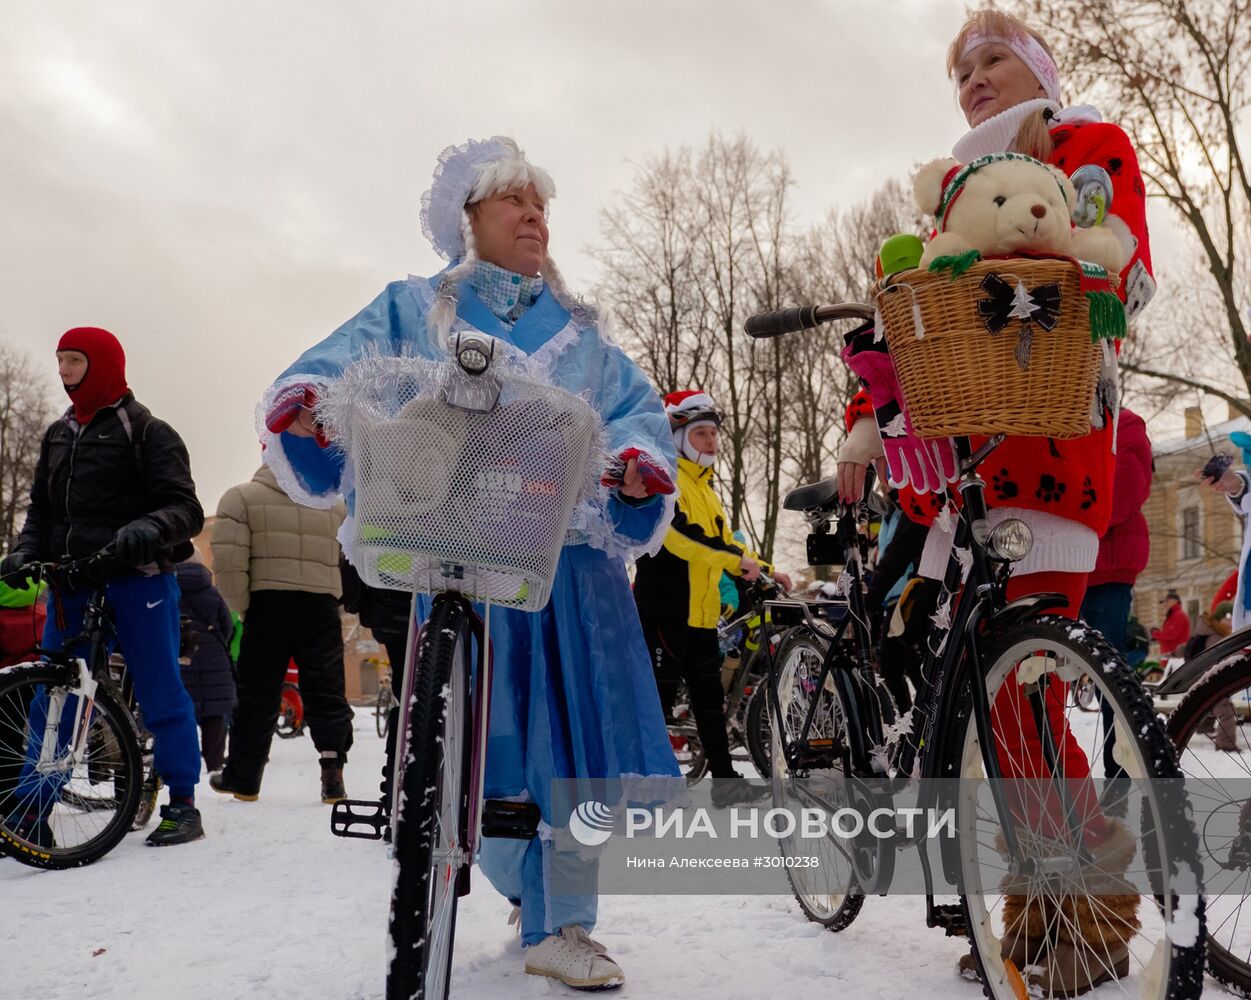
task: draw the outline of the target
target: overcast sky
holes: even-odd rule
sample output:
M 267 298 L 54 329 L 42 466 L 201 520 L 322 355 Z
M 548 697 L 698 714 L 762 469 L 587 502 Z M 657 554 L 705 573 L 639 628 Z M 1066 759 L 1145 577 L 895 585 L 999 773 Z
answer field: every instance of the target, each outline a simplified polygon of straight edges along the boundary
M 744 133 L 764 149 L 783 148 L 793 167 L 795 224 L 815 222 L 830 207 L 855 201 L 918 162 L 946 154 L 965 127 L 944 74 L 943 51 L 963 18 L 956 0 L 748 0 L 465 0 L 436 4 L 414 0 L 257 0 L 202 3 L 14 1 L 5 5 L 0 47 L 0 205 L 7 237 L 0 244 L 0 333 L 47 363 L 50 394 L 58 391 L 52 354 L 58 334 L 72 325 L 100 325 L 115 331 L 127 349 L 129 381 L 139 399 L 183 433 L 202 501 L 210 514 L 225 488 L 250 476 L 260 461 L 251 412 L 264 387 L 298 354 L 365 305 L 387 281 L 441 266 L 419 231 L 419 203 L 439 151 L 467 138 L 509 133 L 557 180 L 550 250 L 572 285 L 586 288 L 597 276 L 587 249 L 598 240 L 598 212 L 629 184 L 633 164 L 668 146 L 700 143 L 711 130 Z

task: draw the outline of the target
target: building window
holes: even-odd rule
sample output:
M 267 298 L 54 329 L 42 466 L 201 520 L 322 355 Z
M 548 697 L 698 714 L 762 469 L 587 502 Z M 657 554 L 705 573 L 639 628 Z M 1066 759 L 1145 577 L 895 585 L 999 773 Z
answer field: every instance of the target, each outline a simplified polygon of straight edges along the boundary
M 1185 508 L 1182 512 L 1182 559 L 1200 559 L 1200 509 L 1196 506 Z

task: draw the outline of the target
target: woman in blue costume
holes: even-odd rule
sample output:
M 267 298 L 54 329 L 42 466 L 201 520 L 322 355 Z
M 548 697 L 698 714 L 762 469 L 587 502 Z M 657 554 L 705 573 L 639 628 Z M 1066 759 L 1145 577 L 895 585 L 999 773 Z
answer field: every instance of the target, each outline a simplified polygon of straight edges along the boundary
M 260 408 L 265 459 L 289 494 L 302 503 L 323 507 L 353 488 L 342 480 L 343 454 L 323 439 L 311 413 L 319 392 L 355 360 L 373 353 L 446 359 L 449 335 L 471 328 L 490 335 L 544 369 L 550 382 L 587 400 L 600 414 L 611 463 L 599 495 L 578 505 L 560 558 L 550 603 L 541 613 L 493 610 L 490 629 L 495 652 L 485 795 L 536 801 L 544 820 L 534 840 L 484 839 L 480 852 L 481 867 L 498 890 L 518 905 L 527 971 L 588 989 L 620 985 L 625 980 L 619 967 L 589 935 L 597 917 L 595 893 L 562 894 L 551 873 L 594 864 L 553 844 L 553 782 L 568 779 L 605 780 L 623 791 L 648 778 L 665 786 L 678 776 L 623 560 L 659 548 L 670 521 L 676 458 L 666 415 L 657 395 L 636 365 L 598 331 L 595 313 L 569 294 L 547 250 L 547 204 L 555 190 L 549 174 L 529 163 L 513 141 L 497 137 L 445 149 L 423 201 L 422 227 L 438 253 L 452 263 L 439 276 L 392 282 L 368 307 L 293 363 L 271 387 Z M 568 822 L 556 804 L 556 823 Z

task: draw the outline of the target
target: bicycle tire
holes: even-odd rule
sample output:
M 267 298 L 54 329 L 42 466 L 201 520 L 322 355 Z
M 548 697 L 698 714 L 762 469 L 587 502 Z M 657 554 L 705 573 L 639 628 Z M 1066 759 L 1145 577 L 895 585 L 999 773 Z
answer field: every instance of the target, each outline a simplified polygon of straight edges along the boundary
M 745 738 L 752 762 L 760 777 L 767 781 L 771 779 L 771 769 L 770 760 L 772 740 L 768 706 L 768 684 L 767 680 L 758 684 L 753 691 L 748 703 L 744 724 Z
M 283 687 L 278 716 L 275 723 L 275 734 L 282 739 L 296 738 L 303 735 L 305 726 L 302 699 L 298 685 L 287 682 Z
M 136 813 L 132 821 L 131 830 L 136 831 L 143 829 L 150 821 L 156 810 L 160 791 L 164 784 L 162 778 L 155 769 L 151 735 L 145 733 L 141 738 L 141 756 L 143 764 L 143 781 Z
M 1196 736 L 1212 739 L 1204 730 L 1203 723 L 1218 705 L 1251 687 L 1251 657 L 1245 654 L 1217 666 L 1204 675 L 1181 700 L 1168 719 L 1167 733 L 1178 753 L 1180 767 L 1187 780 L 1200 782 L 1202 790 L 1217 801 L 1224 799 L 1232 804 L 1246 801 L 1246 784 L 1251 772 L 1243 756 L 1251 754 L 1251 741 L 1236 726 L 1234 735 L 1235 749 L 1231 755 L 1222 759 L 1214 741 L 1211 750 L 1218 760 L 1211 760 L 1205 746 L 1191 745 Z M 1222 868 L 1226 871 L 1233 869 L 1241 875 L 1241 894 L 1233 892 L 1239 881 L 1238 873 L 1227 885 L 1222 878 L 1220 892 L 1208 896 L 1207 966 L 1209 973 L 1231 992 L 1241 997 L 1251 997 L 1251 949 L 1234 947 L 1233 937 L 1237 931 L 1237 918 L 1251 893 L 1251 858 L 1245 857 L 1247 840 L 1240 835 L 1224 843 L 1209 839 L 1209 829 L 1205 826 L 1200 847 L 1205 855 L 1225 858 Z M 1241 788 L 1234 792 L 1225 789 L 1222 780 L 1241 782 Z M 1240 838 L 1243 858 L 1234 859 L 1233 848 Z M 1231 915 L 1234 919 L 1227 942 L 1223 936 Z M 1239 825 L 1241 835 L 1246 832 L 1240 808 Z M 1219 772 L 1231 771 L 1227 777 Z
M 83 866 L 98 860 L 115 847 L 129 831 L 139 803 L 142 778 L 142 760 L 133 721 L 120 696 L 109 683 L 99 683 L 82 760 L 70 768 L 21 782 L 20 773 L 34 735 L 28 719 L 32 704 L 40 694 L 55 702 L 63 695 L 74 696 L 78 670 L 48 663 L 34 663 L 6 669 L 0 676 L 0 724 L 5 737 L 0 743 L 7 758 L 0 767 L 0 848 L 23 864 L 42 869 L 62 870 Z M 23 825 L 34 816 L 41 822 L 27 831 Z M 112 787 L 97 794 L 91 790 L 107 781 Z M 77 808 L 88 797 L 94 800 L 92 808 Z M 94 751 L 93 746 L 108 746 L 108 751 Z M 68 788 L 72 793 L 67 799 L 62 793 Z
M 460 873 L 473 860 L 459 851 L 465 837 L 472 720 L 469 708 L 471 635 L 466 608 L 455 599 L 436 599 L 418 651 L 409 722 L 408 763 L 400 779 L 403 792 L 398 816 L 394 816 L 395 873 L 389 923 L 391 951 L 386 988 L 386 1000 L 444 1000 L 449 989 Z
M 777 751 L 782 745 L 781 725 L 792 726 L 804 719 L 811 701 L 805 699 L 814 674 L 820 671 L 828 643 L 805 627 L 798 627 L 791 632 L 779 648 L 776 659 L 777 687 L 781 718 L 771 719 L 770 780 L 775 808 L 789 810 L 795 801 L 793 780 L 783 754 Z M 833 932 L 839 932 L 850 926 L 863 907 L 864 897 L 845 847 L 831 837 L 819 846 L 804 846 L 801 852 L 806 858 L 819 851 L 820 861 L 815 869 L 786 866 L 786 874 L 796 901 L 807 919 Z M 810 735 L 837 738 L 840 731 L 845 731 L 847 714 L 835 685 L 824 685 L 820 694 L 827 707 L 818 709 Z M 800 852 L 791 849 L 795 838 L 778 837 L 779 850 L 783 857 L 798 856 Z M 830 770 L 832 785 L 841 780 L 842 772 L 840 765 Z
M 667 727 L 675 757 L 688 786 L 693 786 L 705 777 L 709 768 L 690 704 L 690 698 L 685 683 L 679 683 L 673 711 L 674 718 Z M 685 713 L 678 717 L 677 712 Z
M 391 707 L 394 703 L 395 699 L 388 682 L 379 686 L 379 690 L 375 705 L 375 726 L 378 737 L 383 739 L 387 737 L 390 721 Z
M 1097 781 L 1104 766 L 1101 714 L 1080 714 L 1064 689 L 1051 690 L 1052 682 L 1076 682 L 1084 672 L 1114 715 L 1116 760 L 1142 792 L 1139 834 L 1089 797 L 1083 807 L 1076 801 L 1096 787 L 1074 771 L 1060 812 L 1046 782 L 1020 782 L 1011 789 L 1019 804 L 1035 820 L 1013 824 L 1032 855 L 1059 867 L 1039 875 L 1010 874 L 996 809 L 976 800 L 975 782 L 962 781 L 955 803 L 955 864 L 968 938 L 980 970 L 985 997 L 1002 1000 L 1021 996 L 1023 970 L 1045 968 L 1052 957 L 1064 975 L 1108 976 L 1109 992 L 1158 1000 L 1199 996 L 1202 989 L 1204 911 L 1194 829 L 1180 781 L 1167 792 L 1162 782 L 1141 780 L 1180 778 L 1176 756 L 1141 684 L 1106 640 L 1083 624 L 1055 616 L 1043 616 L 1013 627 L 1009 633 L 991 637 L 984 656 L 984 682 L 1000 716 L 996 745 L 1025 722 L 1009 713 L 1021 707 L 1021 699 L 996 700 L 1007 684 L 1020 684 L 1024 693 L 1037 689 L 1063 712 L 1060 739 L 1075 739 Z M 984 758 L 970 710 L 972 695 L 967 678 L 957 693 L 957 710 L 943 764 L 945 776 L 971 779 L 985 775 Z M 1087 838 L 1098 826 L 1097 816 L 1133 850 L 1124 866 L 1096 854 L 1099 842 Z M 1030 777 L 1009 745 L 998 755 L 1006 779 Z M 1155 894 L 1156 906 L 1128 880 L 1144 876 Z M 1129 927 L 1125 956 L 1107 944 Z M 1077 835 L 1069 823 L 1077 809 L 1088 810 Z M 1165 899 L 1178 907 L 1164 916 Z M 1009 928 L 1007 913 L 1021 911 Z M 1141 855 L 1141 873 L 1130 868 Z M 1061 949 L 1065 940 L 1076 943 L 1068 952 Z

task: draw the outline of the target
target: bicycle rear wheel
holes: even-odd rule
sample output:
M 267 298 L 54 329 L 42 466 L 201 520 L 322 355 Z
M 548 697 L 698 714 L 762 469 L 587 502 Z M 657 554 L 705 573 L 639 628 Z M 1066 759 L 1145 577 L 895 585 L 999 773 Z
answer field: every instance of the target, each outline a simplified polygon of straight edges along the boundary
M 1167 732 L 1178 753 L 1180 767 L 1194 796 L 1212 820 L 1201 825 L 1201 852 L 1217 870 L 1207 886 L 1208 971 L 1230 991 L 1251 998 L 1251 921 L 1245 919 L 1244 907 L 1251 894 L 1251 744 L 1242 724 L 1251 706 L 1251 656 L 1244 654 L 1210 671 L 1195 684 L 1168 718 Z
M 76 687 L 77 671 L 45 662 L 13 667 L 0 674 L 0 848 L 26 865 L 48 869 L 66 869 L 93 863 L 114 847 L 129 830 L 138 805 L 142 780 L 142 762 L 132 720 L 114 688 L 101 682 L 89 714 L 79 723 L 86 728 L 80 754 L 71 753 L 74 717 L 81 700 Z M 48 754 L 42 754 L 45 738 L 57 741 Z
M 390 918 L 390 953 L 386 1000 L 444 1000 L 449 988 L 460 871 L 472 861 L 465 851 L 472 735 L 472 716 L 469 702 L 472 641 L 466 609 L 457 599 L 437 597 L 419 647 L 409 718 L 407 759 L 400 779 L 402 791 L 398 813 L 394 818 L 395 871 Z
M 391 709 L 395 702 L 395 698 L 388 681 L 380 684 L 375 706 L 375 724 L 377 735 L 384 740 L 387 736 L 391 720 Z
M 298 737 L 303 734 L 305 726 L 302 699 L 298 684 L 284 683 L 280 705 L 279 714 L 275 724 L 275 734 L 282 739 L 289 739 Z
M 814 804 L 813 795 L 823 792 L 819 805 L 832 813 L 837 810 L 845 776 L 841 759 L 836 758 L 829 769 L 792 772 L 781 750 L 784 735 L 788 743 L 798 738 L 814 700 L 818 703 L 808 735 L 809 739 L 831 739 L 837 744 L 846 744 L 847 713 L 836 686 L 828 681 L 817 688 L 827 644 L 806 628 L 796 628 L 776 653 L 778 717 L 771 720 L 770 773 L 774 808 L 796 813 Z M 786 867 L 786 873 L 797 902 L 808 919 L 836 932 L 850 926 L 864 903 L 852 857 L 855 846 L 831 833 L 826 838 L 802 840 L 794 836 L 778 838 L 783 858 L 817 858 L 816 867 Z
M 1201 991 L 1204 911 L 1193 823 L 1183 790 L 1178 779 L 1177 759 L 1148 698 L 1132 672 L 1100 635 L 1081 623 L 1047 615 L 993 637 L 984 652 L 984 680 L 992 707 L 993 752 L 1005 777 L 1004 795 L 1022 851 L 1012 858 L 985 776 L 984 754 L 972 716 L 970 681 L 957 695 L 958 710 L 943 774 L 962 780 L 954 792 L 956 837 L 945 846 L 954 853 L 968 936 L 982 973 L 985 995 L 1000 1000 L 1019 997 L 1027 987 L 1042 995 L 1070 995 L 1094 986 L 1092 994 L 1149 998 L 1197 997 Z M 1082 713 L 1066 691 L 1084 675 L 1112 714 L 1112 726 L 1105 727 L 1101 713 Z M 1037 743 L 1023 737 L 1040 733 Z

